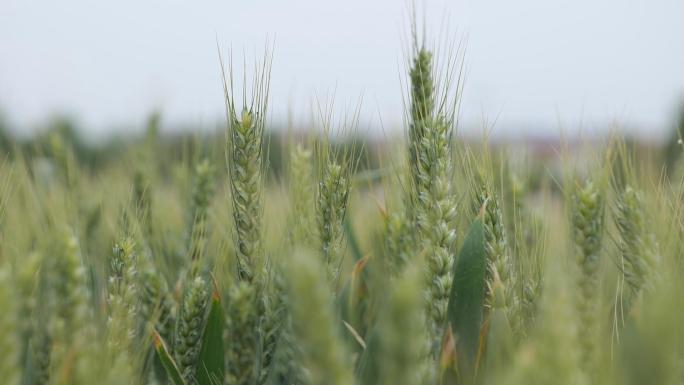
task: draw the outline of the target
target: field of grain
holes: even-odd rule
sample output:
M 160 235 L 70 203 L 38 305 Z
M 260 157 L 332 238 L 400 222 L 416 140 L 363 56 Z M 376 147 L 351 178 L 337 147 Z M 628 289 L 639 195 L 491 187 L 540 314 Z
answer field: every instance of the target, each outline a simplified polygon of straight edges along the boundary
M 326 104 L 315 111 L 321 135 L 285 134 L 280 141 L 267 140 L 271 58 L 268 53 L 254 68 L 245 90 L 232 84 L 232 68 L 224 68 L 227 119 L 221 136 L 188 140 L 172 146 L 157 132 L 158 117 L 152 116 L 146 136 L 85 155 L 66 130 L 54 130 L 29 143 L 4 137 L 0 181 L 0 373 L 2 384 L 42 385 L 51 384 L 289 385 L 586 384 L 684 384 L 683 216 L 684 166 L 680 144 L 668 149 L 638 147 L 618 135 L 590 145 L 555 148 L 555 164 L 483 142 L 464 142 L 456 135 L 461 84 L 460 55 L 438 54 L 416 37 L 406 59 L 405 134 L 375 147 L 358 140 L 340 140 L 339 132 L 356 133 L 358 115 L 336 116 Z

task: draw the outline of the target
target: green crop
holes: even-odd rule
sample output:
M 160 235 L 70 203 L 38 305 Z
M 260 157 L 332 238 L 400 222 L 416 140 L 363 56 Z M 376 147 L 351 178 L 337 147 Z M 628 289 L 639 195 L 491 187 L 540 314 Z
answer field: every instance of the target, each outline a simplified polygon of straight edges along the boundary
M 457 135 L 463 51 L 435 51 L 414 29 L 405 70 L 404 136 L 390 134 L 380 143 L 361 141 L 358 109 L 333 121 L 334 105 L 319 115 L 324 134 L 275 140 L 268 116 L 271 58 L 268 52 L 238 92 L 232 65 L 224 69 L 226 121 L 219 138 L 201 135 L 174 151 L 179 142 L 159 134 L 159 115 L 153 115 L 146 136 L 121 143 L 115 152 L 95 151 L 103 160 L 89 162 L 67 135 L 52 132 L 33 146 L 16 145 L 0 163 L 0 379 L 7 385 L 263 385 L 680 384 L 684 383 L 684 279 L 684 220 L 681 176 L 675 169 L 663 175 L 662 158 L 618 138 L 566 154 L 558 163 L 487 142 L 467 141 Z

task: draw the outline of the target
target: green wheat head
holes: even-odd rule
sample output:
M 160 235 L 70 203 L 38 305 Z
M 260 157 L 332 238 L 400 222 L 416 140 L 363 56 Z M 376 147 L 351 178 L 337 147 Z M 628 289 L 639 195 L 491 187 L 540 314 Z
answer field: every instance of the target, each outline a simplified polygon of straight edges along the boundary
M 206 239 L 208 235 L 208 213 L 210 204 L 214 194 L 215 186 L 215 171 L 211 162 L 207 159 L 204 159 L 195 166 L 194 173 L 194 179 L 192 185 L 191 201 L 188 221 L 190 230 L 189 243 L 189 253 L 191 261 L 198 261 L 206 248 Z
M 600 298 L 600 274 L 602 241 L 604 232 L 604 200 L 603 193 L 592 180 L 588 180 L 582 185 L 577 185 L 571 199 L 572 235 L 575 247 L 575 258 L 579 271 L 577 283 L 577 311 L 579 318 L 579 333 L 581 345 L 581 365 L 591 379 L 594 375 L 599 354 L 599 341 L 597 341 L 599 335 L 601 302 Z
M 521 327 L 520 300 L 519 296 L 520 288 L 516 275 L 516 267 L 509 244 L 508 235 L 499 197 L 493 186 L 491 164 L 487 150 L 484 160 L 480 160 L 471 155 L 468 164 L 471 183 L 472 207 L 471 212 L 474 217 L 478 212 L 483 212 L 483 217 L 485 244 L 485 253 L 488 260 L 486 282 L 487 291 L 485 305 L 491 309 L 497 304 L 503 309 L 514 332 L 519 333 Z M 495 285 L 500 285 L 502 297 L 499 301 L 494 301 L 494 290 Z
M 652 287 L 652 281 L 658 257 L 657 245 L 654 236 L 648 227 L 642 194 L 628 185 L 620 194 L 616 203 L 615 221 L 619 234 L 617 242 L 620 255 L 620 267 L 625 279 L 634 295 L 638 295 L 643 289 Z
M 325 279 L 326 274 L 320 262 L 310 253 L 297 250 L 283 266 L 287 279 L 290 300 L 289 307 L 292 317 L 293 332 L 299 343 L 304 374 L 307 379 L 306 383 L 314 385 L 332 384 L 345 385 L 352 384 L 354 380 L 350 357 L 340 335 L 341 325 L 334 315 L 333 303 L 328 284 Z M 314 313 L 310 309 L 318 309 Z
M 176 362 L 183 377 L 188 385 L 197 385 L 196 376 L 199 364 L 199 357 L 201 346 L 201 342 L 202 332 L 207 312 L 207 307 L 209 300 L 209 295 L 208 284 L 203 276 L 197 276 L 190 282 L 187 285 L 178 318 L 174 342 L 174 353 Z
M 263 250 L 262 237 L 263 176 L 266 165 L 263 152 L 264 128 L 265 130 L 270 76 L 270 61 L 268 55 L 255 75 L 252 96 L 248 102 L 246 95 L 246 85 L 243 93 L 242 108 L 236 107 L 236 99 L 233 94 L 233 86 L 232 67 L 227 82 L 224 71 L 224 87 L 227 113 L 226 154 L 229 174 L 238 269 L 238 276 L 240 280 L 252 281 L 257 271 L 257 265 L 261 262 Z
M 133 339 L 135 335 L 138 307 L 138 275 L 136 259 L 135 244 L 127 237 L 121 243 L 117 243 L 113 248 L 112 256 L 110 260 L 110 273 L 107 285 L 107 303 L 108 307 L 107 328 L 107 344 L 111 360 L 119 364 L 125 362 L 131 366 L 132 355 L 135 345 Z
M 289 156 L 288 171 L 291 206 L 290 223 L 290 236 L 293 243 L 314 245 L 314 233 L 312 230 L 316 227 L 314 215 L 315 201 L 315 187 L 313 161 L 313 155 L 311 150 L 301 143 L 297 143 L 290 151 Z
M 452 277 L 456 236 L 455 221 L 457 216 L 455 199 L 451 182 L 453 166 L 452 162 L 451 143 L 452 121 L 444 110 L 441 100 L 437 109 L 434 104 L 436 89 L 432 79 L 433 67 L 431 53 L 422 46 L 415 46 L 410 72 L 411 88 L 410 103 L 411 109 L 408 133 L 409 170 L 412 176 L 412 182 L 407 202 L 408 214 L 413 220 L 417 229 L 415 242 L 416 252 L 426 257 L 427 279 L 426 291 L 429 299 L 427 303 L 433 340 L 438 342 L 446 317 L 446 312 Z
M 226 383 L 230 385 L 244 385 L 256 383 L 259 374 L 257 366 L 258 350 L 260 342 L 257 327 L 260 320 L 260 303 L 257 288 L 245 281 L 240 281 L 231 287 L 228 293 L 228 303 L 226 341 L 227 346 L 226 359 Z

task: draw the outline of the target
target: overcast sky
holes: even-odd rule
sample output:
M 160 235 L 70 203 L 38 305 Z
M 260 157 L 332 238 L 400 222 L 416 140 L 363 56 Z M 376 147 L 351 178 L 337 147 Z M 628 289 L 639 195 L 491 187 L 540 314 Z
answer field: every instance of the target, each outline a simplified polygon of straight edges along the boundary
M 160 108 L 167 122 L 212 127 L 222 118 L 224 110 L 216 43 L 226 52 L 232 47 L 234 60 L 240 63 L 244 51 L 249 59 L 261 52 L 267 39 L 275 40 L 271 106 L 273 122 L 286 118 L 289 109 L 299 121 L 307 118 L 315 96 L 334 93 L 337 105 L 353 103 L 363 94 L 362 123 L 391 128 L 402 122 L 400 81 L 407 21 L 406 0 L 267 0 L 217 1 L 133 0 L 103 1 L 84 0 L 0 0 L 0 108 L 12 122 L 27 129 L 56 112 L 68 112 L 95 133 L 126 125 L 139 125 L 150 110 Z M 684 0 L 425 0 L 431 37 L 467 38 L 466 79 L 461 113 L 463 125 L 478 127 L 482 121 L 495 122 L 494 132 L 511 135 L 522 129 L 585 130 L 607 126 L 611 121 L 660 132 L 671 123 L 677 103 L 684 97 Z M 442 23 L 448 26 L 449 33 L 440 33 Z

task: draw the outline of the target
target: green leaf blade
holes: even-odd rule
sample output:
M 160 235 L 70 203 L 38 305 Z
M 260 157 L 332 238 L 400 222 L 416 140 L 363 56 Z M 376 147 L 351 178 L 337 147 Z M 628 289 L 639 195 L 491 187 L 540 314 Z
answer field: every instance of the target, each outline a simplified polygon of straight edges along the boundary
M 187 385 L 184 380 L 176 364 L 168 350 L 161 336 L 154 330 L 154 341 L 155 349 L 160 360 L 167 374 L 173 385 Z
M 449 300 L 447 314 L 449 325 L 455 339 L 455 346 L 458 359 L 458 370 L 461 378 L 467 378 L 473 376 L 475 372 L 480 345 L 485 295 L 486 258 L 485 251 L 484 226 L 480 216 L 472 224 L 459 254 L 459 258 L 454 267 L 454 277 Z
M 217 385 L 223 382 L 225 365 L 224 356 L 223 336 L 225 321 L 225 315 L 222 307 L 220 298 L 216 289 L 212 296 L 212 300 L 202 339 L 202 346 L 200 354 L 199 366 L 196 373 L 198 385 Z

